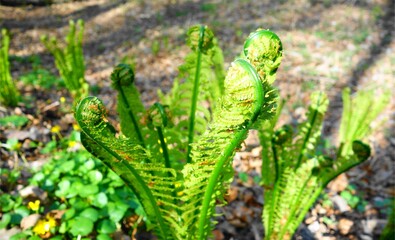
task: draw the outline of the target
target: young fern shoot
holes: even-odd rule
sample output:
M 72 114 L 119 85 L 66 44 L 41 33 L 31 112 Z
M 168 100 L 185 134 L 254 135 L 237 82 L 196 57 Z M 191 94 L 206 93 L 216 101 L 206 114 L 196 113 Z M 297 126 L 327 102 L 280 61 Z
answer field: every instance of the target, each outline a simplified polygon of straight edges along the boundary
M 185 57 L 185 63 L 179 67 L 179 74 L 173 83 L 173 87 L 169 93 L 165 95 L 159 91 L 159 96 L 162 103 L 168 106 L 171 113 L 174 124 L 173 128 L 167 130 L 172 135 L 176 135 L 178 149 L 183 152 L 187 153 L 180 155 L 179 161 L 191 162 L 191 152 L 192 148 L 191 143 L 197 141 L 199 137 L 206 130 L 208 122 L 212 121 L 212 115 L 218 103 L 218 100 L 222 95 L 224 91 L 224 80 L 225 76 L 222 51 L 219 47 L 212 31 L 206 26 L 199 25 L 189 28 L 187 35 L 187 45 L 191 48 L 192 52 Z
M 83 33 L 84 29 L 84 21 L 80 19 L 76 22 L 80 30 L 77 31 L 75 22 L 71 20 L 69 23 L 69 30 L 68 34 L 66 38 L 66 44 L 67 44 L 65 48 L 60 47 L 56 38 L 48 39 L 48 36 L 42 36 L 41 40 L 46 48 L 51 52 L 55 59 L 55 63 L 61 76 L 65 82 L 66 87 L 69 91 L 75 102 L 87 96 L 89 91 L 89 86 L 86 81 L 84 75 L 85 71 L 85 67 L 84 58 L 82 50 Z
M 326 95 L 321 92 L 316 92 L 311 95 L 311 103 L 307 115 L 307 120 L 299 125 L 295 131 L 290 125 L 285 125 L 278 130 L 274 130 L 275 123 L 261 124 L 260 139 L 263 147 L 262 156 L 268 162 L 268 166 L 262 166 L 263 182 L 265 189 L 265 204 L 263 215 L 266 239 L 291 239 L 294 233 L 309 209 L 314 203 L 328 183 L 340 174 L 368 159 L 370 155 L 370 147 L 361 141 L 365 136 L 366 132 L 360 135 L 354 134 L 349 139 L 348 150 L 336 156 L 325 156 L 316 151 L 321 134 L 322 123 L 329 102 Z M 348 121 L 355 122 L 359 116 L 367 116 L 369 111 L 379 113 L 378 106 L 374 109 L 366 108 L 356 115 L 352 112 L 348 114 L 348 104 L 345 100 L 345 111 L 347 115 L 343 117 L 342 125 L 340 129 L 344 130 Z M 366 121 L 360 121 L 359 129 L 366 129 L 373 117 Z
M 143 134 L 139 122 L 141 118 L 145 111 L 143 104 L 140 100 L 140 97 L 138 91 L 134 85 L 134 74 L 133 70 L 129 65 L 125 64 L 118 64 L 115 68 L 111 74 L 112 86 L 114 89 L 118 91 L 118 102 L 117 109 L 120 116 L 120 122 L 123 134 L 128 137 L 133 139 L 137 139 L 142 147 L 146 148 L 145 142 L 143 136 Z
M 10 67 L 9 63 L 8 54 L 10 42 L 10 37 L 9 32 L 5 29 L 1 30 L 0 53 L 0 85 L 2 89 L 0 92 L 0 103 L 2 103 L 6 106 L 10 106 L 13 107 L 17 106 L 19 98 L 19 93 L 12 78 L 10 71 Z
M 191 162 L 191 155 L 190 157 L 191 150 L 191 144 L 193 143 L 194 133 L 195 122 L 196 108 L 198 98 L 199 90 L 199 82 L 201 66 L 201 62 L 203 47 L 205 32 L 205 25 L 204 27 L 203 25 L 199 27 L 199 32 L 197 48 L 196 50 L 197 54 L 196 68 L 195 70 L 194 83 L 193 85 L 194 87 L 192 95 L 191 110 L 189 118 L 188 142 L 187 154 L 187 158 L 186 162 L 189 163 Z M 197 38 L 192 36 L 188 39 L 190 39 Z M 197 31 L 190 31 L 196 34 Z
M 274 117 L 276 93 L 271 86 L 267 77 L 260 73 L 258 60 L 264 52 L 253 44 L 243 51 L 254 52 L 256 59 L 253 65 L 248 58 L 235 60 L 230 67 L 224 81 L 219 61 L 223 59 L 212 33 L 207 27 L 195 26 L 189 32 L 189 42 L 193 50 L 200 49 L 190 55 L 182 69 L 181 76 L 185 77 L 185 82 L 181 83 L 177 79 L 171 93 L 163 98 L 168 106 L 155 103 L 146 113 L 133 83 L 133 72 L 128 65 L 118 65 L 111 76 L 114 88 L 118 91 L 118 109 L 120 116 L 122 134 L 117 134 L 114 128 L 106 119 L 106 111 L 101 101 L 95 97 L 89 97 L 80 101 L 75 110 L 75 117 L 82 130 L 81 139 L 86 149 L 96 156 L 119 175 L 134 192 L 141 203 L 159 239 L 205 239 L 210 235 L 212 228 L 211 218 L 214 214 L 217 201 L 224 202 L 223 198 L 233 176 L 232 161 L 234 155 L 251 128 L 258 122 Z M 268 52 L 277 51 L 276 56 L 281 56 L 280 44 L 277 36 L 270 32 L 277 42 L 275 50 L 266 48 Z M 197 102 L 209 102 L 212 111 L 201 111 Z M 196 131 L 187 124 L 182 127 L 176 126 L 185 123 L 184 116 L 189 116 L 188 121 L 195 122 Z M 181 99 L 189 99 L 197 103 L 185 106 L 176 102 Z M 216 93 L 207 94 L 211 87 L 219 91 Z M 257 38 L 253 41 L 267 41 L 267 38 Z M 272 64 L 278 68 L 279 60 Z M 216 77 L 221 78 L 214 81 L 207 81 Z M 271 48 L 275 45 L 268 44 L 267 47 Z M 189 137 L 192 132 L 195 136 Z

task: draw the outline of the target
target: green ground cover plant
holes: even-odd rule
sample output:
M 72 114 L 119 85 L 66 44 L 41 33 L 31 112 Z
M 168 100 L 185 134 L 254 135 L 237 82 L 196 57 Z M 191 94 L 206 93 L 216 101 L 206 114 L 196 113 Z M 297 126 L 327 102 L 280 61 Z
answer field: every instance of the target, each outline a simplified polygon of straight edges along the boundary
M 41 59 L 37 56 L 31 56 L 28 60 L 28 62 L 31 62 L 32 66 L 32 70 L 29 72 L 20 76 L 20 80 L 26 85 L 30 85 L 43 88 L 45 90 L 49 90 L 53 87 L 63 88 L 65 87 L 65 83 L 63 79 L 56 76 L 42 66 Z M 22 61 L 26 61 L 24 60 L 19 60 Z
M 28 186 L 35 186 L 42 190 L 43 194 L 33 197 L 26 198 L 16 194 L 3 193 L 0 198 L 2 217 L 0 224 L 0 229 L 15 226 L 20 226 L 23 218 L 36 213 L 41 216 L 37 222 L 29 228 L 15 235 L 10 239 L 37 239 L 48 238 L 55 239 L 74 238 L 88 236 L 97 239 L 111 239 L 111 235 L 121 226 L 124 219 L 138 214 L 140 221 L 144 218 L 144 211 L 135 196 L 119 177 L 84 149 L 72 150 L 79 141 L 79 132 L 73 131 L 70 136 L 56 142 L 58 147 L 49 146 L 47 150 L 53 157 L 40 169 L 32 171 L 33 176 L 29 179 Z M 17 183 L 21 173 L 18 169 L 11 170 L 1 169 L 0 173 L 2 186 L 13 189 Z M 44 192 L 46 197 L 42 198 Z M 132 228 L 137 228 L 137 224 Z
M 0 102 L 6 106 L 14 107 L 18 104 L 19 98 L 19 93 L 14 82 L 13 81 L 10 70 L 10 65 L 8 52 L 10 43 L 10 37 L 9 32 L 5 29 L 1 30 L 0 53 L 0 85 L 2 89 L 0 92 Z
M 66 38 L 66 46 L 60 46 L 57 39 L 53 37 L 49 39 L 48 36 L 42 36 L 41 40 L 50 53 L 54 56 L 56 66 L 66 86 L 74 100 L 76 101 L 88 95 L 89 87 L 85 79 L 85 66 L 82 46 L 84 27 L 84 22 L 80 19 L 75 23 L 72 19 L 69 23 L 69 31 Z

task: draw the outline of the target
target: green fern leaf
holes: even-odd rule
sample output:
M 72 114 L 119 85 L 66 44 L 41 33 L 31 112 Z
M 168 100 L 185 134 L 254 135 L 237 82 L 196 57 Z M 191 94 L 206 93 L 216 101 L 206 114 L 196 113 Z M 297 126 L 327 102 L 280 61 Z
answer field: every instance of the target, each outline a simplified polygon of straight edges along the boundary
M 144 147 L 146 147 L 144 140 L 140 122 L 142 118 L 145 113 L 145 109 L 140 99 L 140 96 L 134 84 L 134 74 L 133 70 L 129 65 L 125 64 L 120 64 L 116 66 L 111 74 L 112 86 L 114 89 L 118 91 L 117 104 L 117 110 L 119 114 L 120 118 L 121 129 L 122 133 L 133 141 L 137 141 Z
M 123 179 L 128 186 L 132 189 L 143 206 L 146 213 L 149 218 L 155 226 L 155 230 L 162 239 L 173 239 L 172 233 L 169 229 L 166 220 L 163 216 L 167 216 L 169 209 L 174 206 L 172 195 L 177 173 L 172 169 L 164 168 L 162 164 L 151 163 L 150 156 L 140 145 L 131 143 L 128 139 L 116 137 L 114 128 L 105 120 L 105 114 L 106 110 L 100 100 L 94 97 L 89 97 L 82 100 L 76 108 L 75 117 L 82 130 L 82 141 L 87 150 L 100 159 Z M 155 171 L 156 175 L 151 174 Z
M 193 146 L 192 155 L 192 164 L 201 168 L 185 168 L 184 171 L 185 184 L 195 181 L 196 172 L 186 170 L 188 169 L 199 169 L 199 173 L 203 180 L 200 184 L 194 187 L 197 191 L 188 191 L 192 199 L 197 199 L 192 195 L 199 193 L 199 189 L 205 189 L 204 196 L 201 206 L 199 217 L 198 233 L 199 239 L 205 239 L 210 229 L 210 223 L 209 218 L 214 213 L 215 201 L 218 197 L 223 196 L 229 179 L 231 168 L 231 160 L 236 150 L 247 135 L 248 131 L 261 113 L 261 109 L 264 102 L 264 94 L 262 84 L 256 72 L 248 62 L 240 59 L 235 61 L 231 68 L 228 70 L 228 74 L 225 80 L 225 92 L 219 106 L 214 114 L 214 118 L 208 129 Z
M 369 132 L 369 128 L 371 123 L 379 114 L 390 101 L 390 91 L 385 91 L 379 95 L 375 89 L 365 90 L 360 90 L 351 98 L 349 88 L 345 88 L 342 93 L 343 105 L 343 111 L 339 133 L 340 155 L 345 156 L 351 154 L 353 141 L 358 140 L 362 140 Z
M 262 77 L 260 78 L 271 85 L 275 80 L 275 74 L 281 62 L 282 58 L 282 44 L 278 36 L 274 33 L 268 30 L 258 29 L 258 30 L 250 34 L 244 45 L 244 49 L 243 53 L 245 58 L 254 66 L 258 73 Z
M 88 95 L 89 89 L 89 85 L 86 83 L 84 74 L 85 70 L 84 57 L 83 58 L 82 46 L 84 26 L 83 20 L 77 20 L 78 32 L 76 26 L 75 21 L 69 20 L 69 31 L 66 37 L 66 48 L 60 47 L 57 41 L 54 37 L 50 39 L 46 36 L 42 36 L 41 40 L 47 49 L 51 52 L 55 59 L 55 64 L 62 78 L 64 79 L 66 87 L 70 92 L 75 102 L 84 97 Z
M 262 149 L 271 151 L 269 155 L 263 154 L 270 157 L 269 162 L 274 162 L 274 167 L 271 168 L 272 172 L 265 172 L 272 176 L 265 179 L 275 180 L 273 186 L 265 187 L 265 207 L 263 213 L 263 219 L 266 232 L 265 237 L 268 239 L 290 239 L 309 209 L 329 182 L 337 176 L 364 161 L 370 156 L 370 150 L 369 146 L 359 141 L 354 141 L 352 145 L 353 149 L 352 153 L 346 156 L 338 156 L 336 160 L 320 155 L 316 155 L 315 148 L 320 132 L 323 116 L 328 104 L 326 96 L 318 92 L 312 94 L 312 103 L 309 109 L 307 121 L 301 124 L 298 132 L 292 141 L 292 131 L 288 127 L 284 127 L 272 133 L 271 149 Z M 295 164 L 295 157 L 300 159 L 299 164 Z M 261 134 L 263 139 L 268 137 Z
M 294 157 L 293 157 L 296 168 L 300 166 L 304 160 L 312 158 L 315 154 L 315 147 L 319 138 L 321 135 L 321 130 L 323 119 L 329 103 L 328 99 L 325 93 L 321 92 L 314 92 L 311 96 L 311 103 L 307 115 L 307 121 L 299 125 L 297 140 L 292 151 L 294 153 Z
M 189 29 L 188 34 L 187 43 L 193 51 L 185 59 L 185 63 L 179 67 L 179 76 L 174 80 L 172 91 L 166 95 L 160 92 L 158 94 L 164 105 L 168 105 L 175 125 L 173 130 L 170 130 L 169 135 L 177 131 L 180 140 L 178 147 L 181 152 L 186 151 L 188 156 L 184 156 L 182 160 L 189 158 L 190 149 L 189 144 L 195 141 L 206 130 L 208 122 L 212 121 L 212 113 L 216 106 L 216 103 L 223 93 L 224 77 L 223 60 L 222 51 L 219 47 L 212 31 L 207 26 L 194 26 Z

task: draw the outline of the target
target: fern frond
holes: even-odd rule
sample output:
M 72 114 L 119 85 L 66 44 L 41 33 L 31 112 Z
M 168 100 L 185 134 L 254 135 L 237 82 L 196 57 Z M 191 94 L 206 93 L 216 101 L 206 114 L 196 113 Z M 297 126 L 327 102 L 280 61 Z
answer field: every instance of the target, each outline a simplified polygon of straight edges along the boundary
M 292 172 L 292 178 L 288 178 L 287 185 L 282 191 L 280 197 L 280 204 L 278 204 L 277 210 L 281 208 L 283 212 L 281 215 L 281 221 L 279 225 L 279 229 L 276 231 L 279 235 L 274 239 L 290 239 L 300 222 L 298 222 L 299 216 L 303 216 L 304 217 L 309 208 L 304 203 L 310 200 L 313 196 L 316 190 L 317 182 L 320 178 L 314 172 L 315 168 L 319 167 L 319 161 L 317 157 L 315 157 L 303 162 L 301 166 Z
M 263 213 L 263 218 L 266 231 L 265 237 L 268 239 L 290 239 L 309 209 L 329 182 L 337 176 L 364 161 L 370 156 L 370 150 L 369 146 L 359 141 L 353 142 L 353 154 L 333 160 L 323 156 L 314 156 L 301 162 L 300 167 L 295 167 L 286 157 L 292 156 L 291 152 L 287 152 L 287 146 L 279 146 L 279 151 L 283 151 L 285 154 L 282 160 L 283 169 L 279 171 L 279 177 L 275 182 L 273 188 L 269 188 L 265 189 L 265 207 Z M 290 137 L 279 138 L 283 141 Z M 278 140 L 271 143 L 275 145 Z M 287 137 L 287 134 L 282 135 Z
M 283 236 L 281 233 L 278 239 L 285 239 L 284 235 L 292 237 L 292 235 L 296 230 L 298 226 L 305 216 L 311 206 L 315 201 L 329 182 L 342 173 L 359 164 L 368 159 L 370 155 L 370 147 L 367 145 L 359 141 L 355 141 L 353 144 L 353 154 L 334 160 L 321 156 L 311 159 L 306 163 L 314 161 L 314 164 L 309 167 L 307 172 L 296 174 L 299 178 L 303 176 L 309 176 L 309 181 L 305 183 L 299 191 L 298 201 L 291 202 L 292 214 L 289 216 L 289 220 L 283 230 Z
M 82 130 L 82 141 L 87 150 L 100 159 L 123 179 L 128 186 L 132 189 L 143 206 L 146 213 L 155 226 L 155 230 L 161 239 L 173 239 L 172 233 L 169 229 L 169 226 L 163 216 L 166 215 L 169 208 L 173 203 L 172 194 L 177 173 L 172 169 L 163 168 L 163 164 L 151 163 L 150 156 L 140 145 L 131 143 L 128 139 L 116 137 L 114 128 L 105 120 L 105 114 L 106 110 L 100 100 L 94 97 L 89 97 L 81 100 L 76 109 L 75 117 Z M 152 172 L 160 173 L 154 176 Z
M 201 176 L 207 179 L 195 188 L 205 189 L 204 196 L 199 214 L 198 228 L 198 239 L 205 239 L 210 229 L 210 218 L 214 212 L 215 203 L 217 198 L 225 193 L 226 188 L 225 183 L 229 181 L 229 171 L 231 168 L 231 159 L 237 149 L 245 138 L 249 129 L 257 119 L 261 111 L 264 101 L 264 94 L 262 84 L 256 72 L 250 64 L 243 60 L 239 59 L 234 62 L 229 70 L 225 82 L 225 93 L 216 112 L 214 112 L 214 118 L 208 129 L 193 146 L 192 155 L 192 164 L 199 166 L 210 166 L 207 172 L 202 172 Z M 190 181 L 194 181 L 194 172 L 184 172 L 184 177 L 186 185 Z M 192 190 L 189 194 L 194 194 Z
M 275 127 L 285 102 L 284 100 L 281 100 L 277 107 L 275 116 L 269 120 L 258 120 L 254 128 L 258 130 L 258 135 L 260 143 L 262 147 L 262 166 L 261 170 L 262 176 L 262 181 L 261 183 L 265 189 L 273 187 L 275 180 L 276 175 L 270 173 L 275 172 L 275 163 L 273 154 L 273 150 L 274 144 L 272 144 L 274 137 L 274 129 Z
M 175 124 L 173 132 L 177 132 L 181 143 L 178 147 L 182 153 L 184 151 L 188 153 L 181 160 L 189 159 L 190 143 L 197 141 L 199 136 L 206 130 L 208 122 L 212 121 L 212 113 L 216 106 L 217 101 L 223 93 L 224 75 L 222 50 L 219 47 L 212 31 L 206 26 L 192 26 L 188 32 L 187 43 L 191 48 L 193 52 L 188 55 L 185 59 L 185 63 L 179 67 L 179 76 L 174 80 L 172 91 L 165 95 L 159 92 L 158 94 L 163 104 L 168 106 Z M 170 136 L 173 133 L 169 132 Z
M 304 160 L 311 158 L 315 155 L 315 147 L 319 138 L 321 135 L 321 130 L 323 119 L 329 103 L 328 99 L 325 93 L 321 92 L 314 92 L 311 96 L 311 103 L 307 115 L 307 121 L 299 125 L 297 139 L 294 145 L 294 149 L 291 151 L 295 154 L 293 158 L 296 168 L 298 168 Z
M 111 74 L 112 86 L 114 89 L 118 91 L 117 102 L 117 110 L 119 114 L 122 133 L 133 141 L 138 141 L 145 148 L 146 146 L 144 141 L 143 134 L 140 123 L 141 119 L 145 113 L 145 109 L 142 102 L 141 102 L 139 93 L 134 84 L 134 74 L 133 70 L 129 65 L 125 64 L 120 64 L 116 66 Z
M 85 70 L 84 57 L 83 58 L 82 46 L 84 26 L 84 22 L 81 19 L 77 21 L 78 28 L 78 32 L 77 30 L 75 22 L 72 20 L 69 21 L 69 31 L 66 37 L 66 46 L 63 48 L 59 46 L 57 41 L 54 37 L 50 39 L 46 36 L 42 36 L 41 40 L 45 46 L 51 53 L 55 59 L 55 64 L 59 72 L 61 77 L 64 79 L 66 87 L 70 92 L 75 101 L 88 95 L 89 89 L 89 85 L 86 83 L 84 74 Z
M 16 106 L 18 103 L 19 93 L 13 80 L 11 74 L 8 54 L 10 42 L 10 37 L 9 32 L 5 29 L 1 29 L 0 53 L 0 84 L 2 88 L 0 92 L 0 102 L 7 106 Z
M 376 94 L 375 89 L 365 90 L 361 90 L 354 94 L 356 96 L 350 97 L 350 88 L 345 88 L 342 93 L 343 105 L 343 111 L 339 133 L 339 144 L 341 145 L 340 156 L 345 156 L 351 154 L 353 141 L 358 140 L 362 140 L 368 133 L 371 122 L 372 122 L 390 101 L 390 91 L 385 91 L 381 94 Z
M 355 140 L 352 144 L 352 153 L 345 156 L 338 156 L 338 159 L 335 160 L 333 164 L 331 171 L 327 171 L 322 177 L 323 185 L 327 185 L 329 182 L 342 173 L 345 172 L 355 166 L 365 161 L 369 158 L 371 154 L 371 150 L 369 146 L 361 141 L 357 140 Z
M 281 41 L 278 36 L 274 33 L 268 30 L 258 29 L 258 30 L 250 34 L 244 45 L 244 49 L 243 53 L 245 58 L 254 66 L 261 78 L 261 79 L 271 85 L 275 80 L 277 70 L 281 62 L 282 58 L 282 45 Z

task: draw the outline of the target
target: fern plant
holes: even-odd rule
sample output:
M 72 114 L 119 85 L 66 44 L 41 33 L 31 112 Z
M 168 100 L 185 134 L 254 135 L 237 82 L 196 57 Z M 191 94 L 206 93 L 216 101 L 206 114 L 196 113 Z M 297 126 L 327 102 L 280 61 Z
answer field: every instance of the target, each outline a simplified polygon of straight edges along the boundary
M 248 38 L 241 58 L 234 61 L 224 77 L 222 53 L 212 32 L 205 26 L 194 26 L 188 32 L 187 43 L 193 50 L 179 70 L 180 74 L 174 82 L 173 90 L 167 94 L 159 94 L 163 104 L 156 103 L 146 112 L 135 87 L 133 70 L 127 65 L 117 65 L 111 76 L 113 86 L 118 92 L 118 110 L 121 124 L 121 133 L 117 133 L 115 129 L 106 119 L 106 110 L 102 102 L 96 97 L 88 97 L 80 101 L 76 107 L 75 117 L 82 130 L 81 139 L 85 148 L 116 172 L 134 192 L 141 203 L 159 239 L 206 239 L 210 234 L 213 224 L 210 219 L 215 213 L 215 205 L 224 203 L 223 197 L 233 176 L 231 161 L 235 152 L 246 137 L 249 130 L 258 122 L 270 119 L 275 113 L 276 94 L 270 84 L 275 79 L 264 76 L 262 61 L 272 64 L 273 75 L 279 64 L 282 54 L 281 42 L 273 32 L 259 29 Z
M 86 81 L 84 75 L 85 69 L 84 58 L 82 48 L 83 34 L 84 28 L 84 24 L 83 20 L 79 19 L 77 23 L 79 29 L 77 31 L 75 22 L 71 20 L 69 23 L 69 31 L 66 38 L 66 47 L 59 46 L 58 41 L 54 36 L 50 39 L 46 35 L 41 37 L 41 40 L 45 46 L 51 53 L 55 59 L 55 64 L 61 76 L 65 82 L 66 87 L 75 101 L 87 96 L 89 90 L 89 86 Z
M 2 86 L 2 90 L 0 92 L 0 102 L 6 106 L 10 106 L 15 107 L 18 103 L 19 93 L 14 83 L 10 72 L 10 68 L 8 56 L 8 52 L 10 43 L 10 37 L 8 31 L 2 28 L 1 33 L 2 38 L 0 44 L 0 85 Z
M 378 100 L 379 104 L 363 104 L 369 102 L 373 102 L 373 95 L 365 92 L 358 93 L 356 97 L 351 100 L 349 94 L 349 89 L 344 89 L 343 94 L 343 115 L 340 128 L 340 145 L 336 156 L 332 157 L 323 155 L 316 150 L 321 137 L 321 128 L 324 116 L 329 102 L 326 95 L 321 92 L 316 92 L 311 95 L 311 103 L 307 115 L 307 120 L 294 129 L 291 125 L 286 125 L 275 131 L 276 118 L 261 124 L 259 137 L 263 147 L 262 154 L 263 162 L 262 169 L 263 185 L 265 189 L 265 204 L 262 217 L 264 222 L 266 239 L 290 239 L 303 219 L 309 209 L 329 182 L 340 174 L 368 159 L 370 155 L 370 147 L 361 141 L 366 135 L 369 125 L 388 102 L 388 94 L 384 95 Z M 278 115 L 282 109 L 278 108 Z
M 162 103 L 168 105 L 174 120 L 177 124 L 173 128 L 174 132 L 180 134 L 177 138 L 180 150 L 187 151 L 187 162 L 191 161 L 192 142 L 206 130 L 208 122 L 212 121 L 212 113 L 216 107 L 216 100 L 221 97 L 224 91 L 224 81 L 225 75 L 222 51 L 218 46 L 218 42 L 212 31 L 204 26 L 192 26 L 188 32 L 187 45 L 191 48 L 192 52 L 186 57 L 185 62 L 179 68 L 179 76 L 174 80 L 171 92 L 165 95 L 158 89 L 158 94 Z
M 362 139 L 370 133 L 370 124 L 386 106 L 390 100 L 390 91 L 384 91 L 383 93 L 377 94 L 376 89 L 363 89 L 355 93 L 353 97 L 350 96 L 351 88 L 345 88 L 342 93 L 343 106 L 343 110 L 340 129 L 339 130 L 339 136 L 338 141 L 340 146 L 338 155 L 345 156 L 351 154 L 352 142 L 356 139 Z

